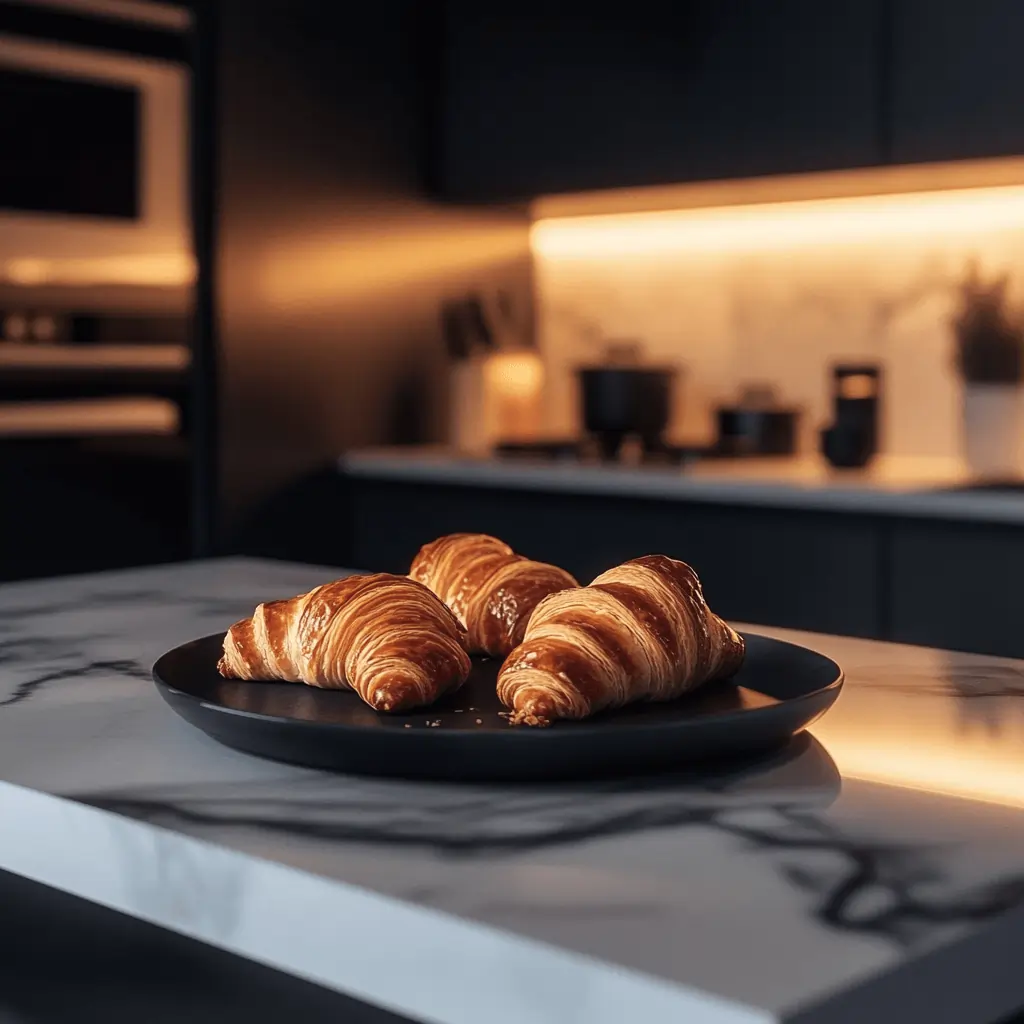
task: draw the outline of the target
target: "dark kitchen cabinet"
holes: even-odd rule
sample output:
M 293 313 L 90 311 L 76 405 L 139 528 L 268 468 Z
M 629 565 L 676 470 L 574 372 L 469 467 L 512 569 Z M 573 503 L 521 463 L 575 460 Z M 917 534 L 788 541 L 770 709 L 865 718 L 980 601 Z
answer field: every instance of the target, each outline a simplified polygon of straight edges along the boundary
M 443 72 L 437 175 L 439 189 L 450 198 L 465 200 L 513 199 L 554 192 L 867 165 L 881 161 L 880 61 L 884 52 L 882 0 L 770 0 L 680 0 L 674 4 L 645 0 L 619 5 L 518 3 L 451 0 L 445 6 Z
M 710 604 L 721 614 L 733 620 L 859 636 L 879 636 L 878 536 L 870 521 L 858 517 L 610 497 L 381 481 L 350 478 L 351 565 L 367 570 L 405 572 L 421 544 L 445 533 L 464 531 L 494 533 L 528 556 L 562 565 L 584 583 L 614 564 L 646 553 L 661 552 L 689 561 L 699 570 Z
M 1024 577 L 1024 532 L 1020 528 L 964 523 L 956 524 L 909 522 L 895 526 L 891 535 L 890 586 L 891 640 L 943 648 L 1024 658 L 1024 632 L 1021 628 L 1020 582 Z
M 1024 4 L 1017 0 L 895 0 L 892 11 L 891 108 L 891 159 L 897 163 L 970 158 L 1024 153 Z

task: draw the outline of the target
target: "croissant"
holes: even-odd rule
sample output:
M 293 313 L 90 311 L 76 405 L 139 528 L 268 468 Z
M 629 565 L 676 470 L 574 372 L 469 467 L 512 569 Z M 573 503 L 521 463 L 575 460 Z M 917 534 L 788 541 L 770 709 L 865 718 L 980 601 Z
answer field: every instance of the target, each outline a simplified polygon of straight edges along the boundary
M 227 632 L 218 671 L 227 678 L 290 681 L 328 689 L 351 689 L 377 711 L 400 711 L 432 702 L 463 684 L 472 666 L 465 645 L 464 631 L 447 607 L 425 587 L 403 576 L 375 574 L 342 578 L 293 598 L 260 604 L 251 618 L 235 623 Z
M 467 631 L 470 651 L 503 657 L 520 643 L 533 610 L 543 598 L 558 591 L 579 586 L 578 582 L 567 572 L 555 566 L 530 560 L 514 553 L 508 545 L 494 537 L 482 534 L 459 533 L 442 537 L 422 547 L 412 562 L 409 576 L 428 587 L 444 601 Z
M 511 653 L 498 673 L 497 696 L 512 712 L 512 724 L 547 725 L 557 719 L 577 719 L 639 700 L 663 701 L 678 697 L 710 680 L 731 675 L 740 668 L 744 655 L 744 640 L 708 608 L 696 573 L 687 564 L 662 555 L 651 555 L 626 562 L 598 576 L 591 585 L 554 594 L 538 604 L 528 624 L 522 644 Z

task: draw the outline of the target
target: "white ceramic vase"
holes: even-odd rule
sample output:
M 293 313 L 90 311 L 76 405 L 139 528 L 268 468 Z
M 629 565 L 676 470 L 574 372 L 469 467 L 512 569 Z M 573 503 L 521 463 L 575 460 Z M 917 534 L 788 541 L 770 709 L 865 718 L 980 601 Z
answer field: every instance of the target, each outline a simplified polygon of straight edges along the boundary
M 963 451 L 968 469 L 974 476 L 984 479 L 1017 477 L 1024 468 L 1024 387 L 1012 384 L 987 384 L 965 383 L 963 390 Z

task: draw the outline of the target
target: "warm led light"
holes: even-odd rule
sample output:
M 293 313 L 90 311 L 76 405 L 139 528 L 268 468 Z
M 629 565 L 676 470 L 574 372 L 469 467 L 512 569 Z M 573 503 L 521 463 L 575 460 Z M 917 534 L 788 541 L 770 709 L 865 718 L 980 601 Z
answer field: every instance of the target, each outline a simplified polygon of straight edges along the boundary
M 543 364 L 538 354 L 532 351 L 494 353 L 486 359 L 484 370 L 489 422 L 487 427 L 488 441 L 505 441 L 530 440 L 538 434 L 542 413 L 541 407 L 544 378 Z
M 24 286 L 40 285 L 91 286 L 110 284 L 126 284 L 144 286 L 177 286 L 191 284 L 195 277 L 195 260 L 188 254 L 169 253 L 165 254 L 145 254 L 87 258 L 46 258 L 27 257 L 8 260 L 2 267 L 2 276 L 11 283 Z
M 520 258 L 524 247 L 524 225 L 518 220 L 499 215 L 485 217 L 447 213 L 442 217 L 402 208 L 394 213 L 382 208 L 379 219 L 368 226 L 333 224 L 315 231 L 299 229 L 292 236 L 275 239 L 274 245 L 259 253 L 255 284 L 263 300 L 277 309 L 304 308 L 336 309 L 338 302 L 356 299 L 363 302 L 399 295 L 405 300 L 433 282 L 464 280 L 469 275 L 478 275 L 486 269 L 508 265 Z
M 784 250 L 789 247 L 841 243 L 845 244 L 904 238 L 959 236 L 1024 227 L 1024 185 L 755 204 L 742 206 L 539 219 L 531 227 L 531 245 L 536 256 L 549 259 L 602 260 L 680 252 Z
M 877 391 L 877 383 L 874 378 L 865 374 L 857 374 L 844 377 L 839 383 L 839 390 L 842 398 L 851 399 L 863 399 L 875 397 Z
M 58 401 L 7 402 L 0 404 L 0 435 L 7 437 L 134 435 L 142 434 L 173 435 L 181 428 L 179 408 L 167 398 L 130 398 L 81 399 Z
M 39 259 L 25 258 L 9 261 L 4 268 L 4 275 L 11 283 L 25 286 L 45 283 L 49 278 L 47 262 Z
M 494 387 L 509 396 L 519 398 L 532 398 L 539 394 L 543 386 L 543 366 L 538 356 L 532 352 L 509 352 L 496 354 L 488 363 L 488 372 L 493 381 Z
M 1001 763 L 996 758 L 966 757 L 959 750 L 954 757 L 947 751 L 914 749 L 908 752 L 895 749 L 890 745 L 828 743 L 828 748 L 844 777 L 993 803 L 1024 808 L 1024 777 L 1021 773 L 1019 763 L 1009 758 Z
M 859 689 L 855 682 L 843 699 L 841 713 L 826 716 L 812 727 L 815 735 L 826 748 L 844 777 L 993 803 L 1024 808 L 1024 745 L 1024 717 L 1017 715 L 1006 697 L 967 699 L 932 691 L 917 697 L 900 688 L 928 684 L 920 676 L 933 674 L 940 679 L 950 671 L 947 657 L 939 652 L 909 653 L 909 649 L 895 647 L 892 663 L 878 673 L 898 686 L 890 693 L 884 687 Z M 911 658 L 909 672 L 900 661 L 904 656 Z

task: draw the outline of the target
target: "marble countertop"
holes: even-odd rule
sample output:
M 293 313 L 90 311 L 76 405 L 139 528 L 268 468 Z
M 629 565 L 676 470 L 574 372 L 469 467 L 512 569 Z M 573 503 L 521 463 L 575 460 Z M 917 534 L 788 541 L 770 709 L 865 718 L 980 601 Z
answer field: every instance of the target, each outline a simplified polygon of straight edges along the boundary
M 339 470 L 351 476 L 371 479 L 493 487 L 717 503 L 1017 524 L 1024 524 L 1024 487 L 1019 494 L 957 490 L 970 485 L 973 478 L 959 460 L 923 457 L 880 457 L 864 470 L 834 470 L 818 456 L 699 461 L 683 468 L 589 464 L 521 458 L 461 455 L 445 448 L 422 447 L 371 448 L 351 451 L 338 458 Z
M 338 570 L 250 560 L 228 560 L 0 586 L 0 867 L 422 1020 L 449 1024 L 608 1024 L 625 1021 L 837 1023 L 866 1021 L 986 1022 L 1024 1006 L 1024 983 L 1014 955 L 1024 936 L 1024 663 L 831 637 L 765 631 L 815 647 L 844 665 L 848 685 L 834 709 L 788 751 L 763 764 L 708 775 L 525 787 L 409 783 L 338 776 L 260 760 L 220 746 L 173 715 L 152 686 L 148 670 L 158 654 L 184 641 L 225 627 L 263 599 L 304 591 Z

